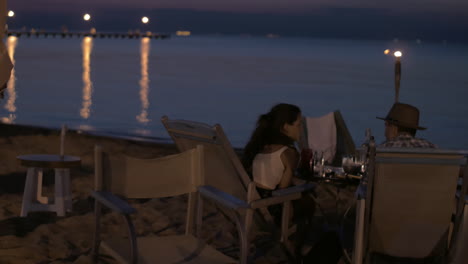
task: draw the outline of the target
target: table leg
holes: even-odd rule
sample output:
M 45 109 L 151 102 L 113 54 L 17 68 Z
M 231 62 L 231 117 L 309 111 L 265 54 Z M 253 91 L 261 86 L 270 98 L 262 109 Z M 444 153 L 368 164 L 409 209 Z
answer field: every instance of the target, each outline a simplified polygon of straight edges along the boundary
M 55 201 L 54 205 L 57 216 L 65 216 L 65 201 L 64 180 L 64 176 L 63 169 L 55 169 Z
M 33 190 L 35 189 L 37 181 L 35 173 L 36 173 L 36 169 L 34 168 L 28 168 L 27 173 L 24 190 L 23 196 L 22 207 L 20 215 L 22 217 L 26 217 L 31 207 L 33 196 Z
M 49 201 L 47 197 L 43 196 L 42 195 L 43 174 L 43 172 L 42 168 L 36 168 L 37 178 L 36 180 L 37 184 L 37 192 L 36 197 L 37 201 L 43 204 L 48 204 Z
M 71 212 L 72 210 L 72 196 L 71 185 L 70 170 L 68 169 L 63 169 L 64 171 L 64 185 L 65 201 L 66 211 Z

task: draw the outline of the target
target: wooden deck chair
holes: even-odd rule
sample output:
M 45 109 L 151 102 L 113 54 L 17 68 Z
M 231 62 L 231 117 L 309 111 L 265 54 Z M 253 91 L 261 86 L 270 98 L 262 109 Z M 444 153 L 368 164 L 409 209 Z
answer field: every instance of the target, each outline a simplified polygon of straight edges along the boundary
M 93 249 L 94 260 L 97 260 L 100 248 L 113 257 L 120 263 L 142 264 L 165 263 L 196 263 L 200 264 L 223 263 L 237 263 L 237 261 L 225 255 L 206 244 L 196 236 L 200 231 L 202 219 L 202 199 L 195 199 L 197 188 L 204 182 L 204 171 L 203 164 L 204 154 L 202 146 L 174 155 L 153 159 L 140 159 L 106 152 L 99 146 L 95 147 L 95 190 L 91 193 L 95 200 L 95 231 Z M 135 230 L 130 215 L 136 213 L 135 209 L 119 197 L 131 199 L 168 197 L 189 194 L 185 234 L 168 236 L 154 236 L 136 237 Z M 128 237 L 100 241 L 100 221 L 102 204 L 123 216 L 127 225 Z M 241 248 L 245 248 L 244 232 L 242 226 L 237 224 L 240 239 Z M 233 208 L 243 207 L 242 203 L 231 204 Z M 238 223 L 238 219 L 233 219 Z
M 432 149 L 400 149 L 394 148 L 376 149 L 373 140 L 370 145 L 370 156 L 369 160 L 367 193 L 366 197 L 358 196 L 356 216 L 355 245 L 353 257 L 353 264 L 371 263 L 376 256 L 387 256 L 406 259 L 416 259 L 427 261 L 435 257 L 449 259 L 457 236 L 463 214 L 464 201 L 462 198 L 457 205 L 455 201 L 460 165 L 466 164 L 466 160 L 460 152 L 455 151 Z M 468 173 L 464 174 L 465 185 L 460 194 L 464 197 L 468 183 Z
M 264 199 L 261 199 L 256 190 L 255 184 L 250 178 L 244 168 L 239 158 L 232 147 L 222 128 L 219 124 L 212 126 L 203 123 L 185 120 L 171 120 L 166 116 L 162 116 L 162 122 L 166 129 L 180 151 L 185 151 L 191 149 L 200 144 L 204 146 L 205 150 L 205 183 L 215 189 L 229 194 L 249 204 L 249 208 L 244 215 L 244 225 L 246 226 L 247 238 L 249 241 L 249 236 L 252 225 L 254 211 L 260 211 L 262 217 L 268 222 L 272 224 L 273 220 L 267 209 L 268 206 L 275 204 L 283 204 L 283 212 L 281 225 L 281 240 L 290 254 L 294 254 L 293 245 L 289 238 L 295 231 L 296 227 L 289 222 L 290 216 L 291 201 L 301 198 L 301 193 L 314 188 L 314 184 L 306 184 L 283 189 L 273 192 L 273 197 Z
M 300 137 L 299 146 L 302 148 L 309 148 L 315 151 L 323 151 L 325 160 L 327 155 L 331 156 L 329 163 L 335 166 L 341 166 L 342 157 L 345 155 L 355 155 L 356 149 L 353 139 L 350 134 L 343 118 L 339 110 L 337 110 L 320 117 L 303 117 L 303 130 Z M 316 142 L 320 142 L 317 146 Z M 317 131 L 313 131 L 317 128 Z
M 466 194 L 464 198 L 464 204 L 462 205 L 463 200 L 458 200 L 457 205 L 459 209 L 463 205 L 463 214 L 459 216 L 462 218 L 458 220 L 461 222 L 458 233 L 454 240 L 454 251 L 450 253 L 452 253 L 453 259 L 450 263 L 457 264 L 465 264 L 468 260 L 468 195 L 465 193 L 468 193 L 468 182 L 464 181 L 465 176 L 460 182 L 459 178 L 459 183 L 460 191 L 457 192 L 457 198 L 460 199 L 462 193 Z M 466 164 L 463 171 L 463 175 L 468 175 L 468 167 Z M 468 158 L 468 154 L 465 150 L 465 157 Z

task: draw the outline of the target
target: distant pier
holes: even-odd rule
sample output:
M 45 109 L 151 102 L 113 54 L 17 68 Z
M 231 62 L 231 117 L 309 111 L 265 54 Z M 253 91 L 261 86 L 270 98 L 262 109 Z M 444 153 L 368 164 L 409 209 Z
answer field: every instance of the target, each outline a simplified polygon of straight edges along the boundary
M 165 39 L 170 37 L 170 34 L 157 33 L 147 32 L 144 33 L 136 31 L 137 32 L 117 33 L 91 32 L 65 32 L 43 31 L 38 31 L 33 30 L 29 31 L 7 31 L 6 34 L 7 36 L 26 37 L 39 37 L 41 36 L 47 38 L 47 37 L 56 38 L 90 37 L 97 38 L 114 38 L 116 39 L 121 38 L 136 39 L 145 37 L 149 38 L 160 39 Z

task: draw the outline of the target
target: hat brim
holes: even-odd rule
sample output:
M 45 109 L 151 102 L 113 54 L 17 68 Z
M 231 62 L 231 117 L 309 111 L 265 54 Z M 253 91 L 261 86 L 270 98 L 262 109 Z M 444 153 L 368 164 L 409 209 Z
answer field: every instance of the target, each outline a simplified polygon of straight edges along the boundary
M 411 128 L 419 130 L 424 130 L 428 129 L 426 127 L 416 126 L 411 125 L 396 121 L 397 120 L 391 120 L 386 118 L 380 117 L 375 117 L 378 119 L 390 122 L 390 123 L 401 126 L 409 128 Z

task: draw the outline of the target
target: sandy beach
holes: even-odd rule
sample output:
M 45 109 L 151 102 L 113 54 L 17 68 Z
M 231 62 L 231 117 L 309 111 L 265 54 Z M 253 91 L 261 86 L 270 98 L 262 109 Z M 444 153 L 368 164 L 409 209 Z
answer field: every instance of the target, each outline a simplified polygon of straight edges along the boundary
M 93 200 L 88 196 L 93 187 L 94 161 L 93 152 L 95 144 L 100 144 L 109 151 L 125 153 L 132 156 L 145 158 L 156 157 L 177 153 L 175 146 L 171 144 L 152 143 L 89 135 L 70 130 L 67 134 L 65 144 L 65 154 L 80 156 L 82 163 L 80 169 L 71 169 L 73 205 L 73 210 L 64 217 L 57 217 L 55 213 L 47 212 L 34 212 L 23 218 L 19 218 L 26 172 L 26 168 L 22 167 L 16 159 L 17 155 L 30 154 L 58 154 L 60 141 L 59 131 L 34 127 L 0 124 L 0 264 L 91 263 L 90 254 L 93 231 Z M 129 201 L 138 211 L 133 217 L 138 236 L 180 234 L 184 231 L 186 196 L 159 199 Z M 229 221 L 212 205 L 208 204 L 205 208 L 203 238 L 219 250 L 230 256 L 238 257 L 238 243 L 234 224 Z M 317 189 L 317 195 L 322 210 L 318 210 L 316 230 L 317 235 L 324 231 L 322 226 L 326 225 L 331 229 L 335 229 L 343 212 L 346 208 L 354 190 L 354 186 L 339 188 L 332 186 L 320 185 Z M 255 263 L 288 263 L 288 259 L 279 247 L 279 243 L 273 242 L 271 234 L 257 231 L 253 233 L 255 249 Z M 102 219 L 104 238 L 110 234 L 125 234 L 125 229 L 120 218 L 115 213 L 107 212 Z M 44 194 L 52 195 L 54 186 L 53 171 L 44 171 Z M 101 263 L 115 263 L 109 256 L 100 255 Z

